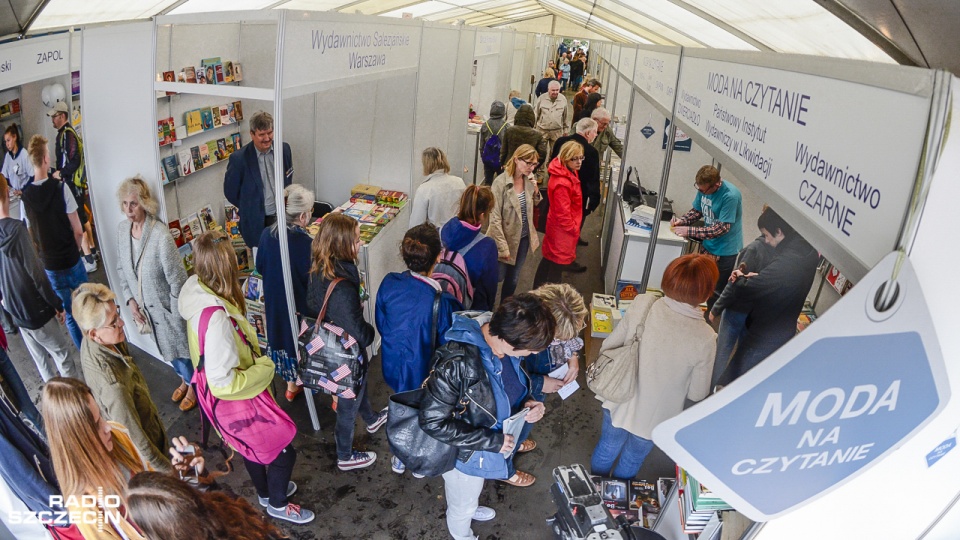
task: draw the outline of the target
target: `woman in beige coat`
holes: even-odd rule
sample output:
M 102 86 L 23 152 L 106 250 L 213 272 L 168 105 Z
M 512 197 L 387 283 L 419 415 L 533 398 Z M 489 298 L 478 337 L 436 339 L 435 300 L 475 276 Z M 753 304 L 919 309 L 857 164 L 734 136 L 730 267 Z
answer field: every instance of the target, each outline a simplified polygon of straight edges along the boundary
M 716 263 L 710 256 L 689 254 L 672 261 L 663 274 L 662 287 L 665 297 L 660 299 L 648 294 L 638 296 L 627 311 L 623 320 L 601 346 L 601 352 L 622 347 L 629 347 L 633 339 L 640 339 L 637 392 L 630 400 L 618 403 L 602 400 L 603 418 L 600 439 L 592 455 L 591 468 L 593 474 L 629 480 L 636 476 L 645 458 L 653 447 L 652 434 L 654 426 L 682 412 L 685 398 L 698 402 L 708 396 L 717 338 L 712 328 L 705 322 L 698 306 L 710 296 L 719 274 Z
M 505 164 L 505 172 L 495 178 L 491 187 L 495 198 L 495 203 L 491 212 L 487 234 L 497 245 L 500 264 L 501 302 L 513 295 L 516 289 L 520 272 L 529 253 L 533 252 L 539 247 L 540 241 L 534 226 L 533 209 L 539 204 L 541 197 L 533 172 L 539 164 L 539 154 L 533 146 L 525 144 L 517 148 L 513 155 Z

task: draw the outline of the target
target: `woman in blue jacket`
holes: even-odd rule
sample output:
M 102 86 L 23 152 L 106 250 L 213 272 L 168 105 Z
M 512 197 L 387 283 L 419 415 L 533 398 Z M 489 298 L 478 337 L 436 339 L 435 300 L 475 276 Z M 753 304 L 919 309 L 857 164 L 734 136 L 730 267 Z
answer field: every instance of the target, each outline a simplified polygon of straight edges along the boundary
M 428 375 L 434 349 L 445 342 L 444 333 L 451 327 L 453 312 L 463 309 L 454 297 L 441 291 L 440 284 L 430 277 L 442 249 L 439 232 L 431 223 L 423 223 L 408 230 L 403 239 L 400 252 L 408 271 L 387 273 L 378 290 L 376 305 L 376 324 L 382 339 L 381 357 L 384 379 L 393 392 L 403 392 L 419 388 Z M 391 461 L 393 471 L 401 475 L 406 467 L 394 456 Z M 438 310 L 434 321 L 434 305 Z
M 490 187 L 471 185 L 466 188 L 461 198 L 457 219 L 450 219 L 441 229 L 441 237 L 444 248 L 457 252 L 463 257 L 469 278 L 474 290 L 472 303 L 468 309 L 475 311 L 491 311 L 494 305 L 499 277 L 498 249 L 494 240 L 483 234 L 480 230 L 484 221 L 495 204 L 495 199 Z
M 266 318 L 268 350 L 281 375 L 287 382 L 286 399 L 291 402 L 303 390 L 296 383 L 297 342 L 292 333 L 284 284 L 278 222 L 264 229 L 259 242 L 256 259 L 256 267 L 263 280 L 264 313 Z M 292 273 L 293 296 L 297 313 L 311 315 L 307 305 L 312 240 L 305 229 L 312 216 L 314 193 L 299 184 L 292 184 L 284 190 L 286 205 L 286 229 Z

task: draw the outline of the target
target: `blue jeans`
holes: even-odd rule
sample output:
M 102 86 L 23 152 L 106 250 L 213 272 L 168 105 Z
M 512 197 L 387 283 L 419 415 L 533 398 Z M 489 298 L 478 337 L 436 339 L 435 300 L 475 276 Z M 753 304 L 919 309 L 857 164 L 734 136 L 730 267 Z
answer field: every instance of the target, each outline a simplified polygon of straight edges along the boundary
M 594 475 L 605 476 L 621 479 L 632 479 L 637 475 L 644 460 L 654 446 L 653 441 L 634 435 L 624 429 L 612 426 L 610 413 L 607 409 L 603 409 L 603 420 L 600 438 L 591 458 L 591 471 Z M 614 470 L 613 466 L 619 455 L 619 462 Z
M 768 331 L 763 335 L 752 334 L 747 332 L 730 362 L 730 372 L 726 378 L 732 382 L 760 363 L 796 335 L 795 328 L 789 328 L 784 331 Z
M 72 304 L 71 297 L 73 290 L 82 284 L 88 282 L 88 276 L 81 258 L 74 267 L 66 270 L 45 270 L 52 287 L 57 296 L 61 299 L 66 315 L 66 327 L 78 351 L 80 349 L 82 340 L 82 332 L 72 316 Z
M 185 383 L 190 384 L 194 373 L 194 370 L 191 359 L 187 358 L 175 358 L 172 362 L 172 367 L 177 374 Z
M 6 351 L 0 348 L 0 377 L 5 380 L 13 393 L 13 397 L 18 403 L 20 410 L 38 429 L 42 429 L 43 424 L 40 413 L 31 399 L 29 394 L 11 359 L 9 357 Z
M 711 384 L 711 388 L 719 384 L 728 384 L 721 380 L 730 362 L 731 357 L 736 347 L 741 343 L 747 333 L 745 325 L 748 313 L 725 309 L 722 314 L 718 334 L 715 360 Z
M 367 425 L 371 425 L 378 420 L 378 413 L 374 412 L 366 392 L 367 381 L 363 380 L 358 396 L 354 399 L 338 398 L 337 405 L 337 420 L 335 428 L 335 437 L 338 459 L 343 460 L 350 459 L 353 451 L 353 440 L 356 418 L 358 413 Z
M 523 236 L 520 241 L 516 260 L 514 265 L 501 262 L 499 275 L 502 283 L 500 303 L 513 296 L 516 290 L 521 271 L 527 257 L 530 245 L 529 236 Z M 530 233 L 536 234 L 534 231 Z

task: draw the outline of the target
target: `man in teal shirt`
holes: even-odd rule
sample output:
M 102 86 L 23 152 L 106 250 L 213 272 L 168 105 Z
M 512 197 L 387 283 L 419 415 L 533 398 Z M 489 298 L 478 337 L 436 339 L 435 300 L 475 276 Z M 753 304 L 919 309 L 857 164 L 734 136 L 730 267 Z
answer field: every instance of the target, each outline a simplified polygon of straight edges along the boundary
M 734 268 L 737 255 L 743 246 L 742 229 L 742 198 L 739 189 L 730 183 L 722 180 L 719 171 L 713 166 L 707 165 L 700 168 L 696 175 L 695 186 L 698 192 L 693 203 L 693 208 L 684 216 L 672 218 L 671 225 L 674 233 L 680 236 L 701 241 L 705 252 L 715 257 L 719 270 L 719 278 L 714 291 L 707 303 L 707 314 L 722 292 Z M 697 227 L 689 225 L 702 218 L 705 226 Z

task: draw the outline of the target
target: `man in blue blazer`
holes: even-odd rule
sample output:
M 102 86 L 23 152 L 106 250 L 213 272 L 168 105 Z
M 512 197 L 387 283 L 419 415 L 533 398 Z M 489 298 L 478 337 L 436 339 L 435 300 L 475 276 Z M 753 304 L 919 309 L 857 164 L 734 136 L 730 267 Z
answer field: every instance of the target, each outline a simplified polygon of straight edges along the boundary
M 224 180 L 224 195 L 227 200 L 238 208 L 240 216 L 239 229 L 246 245 L 252 248 L 257 247 L 263 229 L 277 221 L 277 213 L 283 193 L 276 193 L 274 178 L 273 117 L 268 113 L 261 111 L 254 114 L 250 121 L 250 131 L 252 144 L 247 144 L 230 156 Z M 291 148 L 287 143 L 283 143 L 283 156 L 284 186 L 290 186 L 293 175 Z

